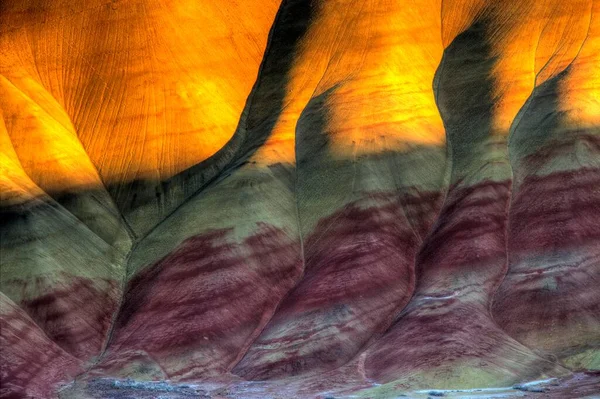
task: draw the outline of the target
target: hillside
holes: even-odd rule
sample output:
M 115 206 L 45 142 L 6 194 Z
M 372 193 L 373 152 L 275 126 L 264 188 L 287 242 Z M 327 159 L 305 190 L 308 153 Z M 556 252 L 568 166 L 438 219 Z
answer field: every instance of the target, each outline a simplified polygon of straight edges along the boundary
M 187 397 L 186 384 L 199 384 L 204 396 L 216 398 L 387 397 L 417 390 L 498 388 L 556 377 L 559 398 L 593 396 L 600 366 L 600 0 L 414 0 L 406 2 L 386 0 L 3 0 L 0 4 L 0 130 L 1 210 L 0 341 L 2 398 L 99 398 L 146 397 L 144 381 L 166 382 L 174 397 Z M 110 390 L 114 381 L 130 381 L 119 395 Z

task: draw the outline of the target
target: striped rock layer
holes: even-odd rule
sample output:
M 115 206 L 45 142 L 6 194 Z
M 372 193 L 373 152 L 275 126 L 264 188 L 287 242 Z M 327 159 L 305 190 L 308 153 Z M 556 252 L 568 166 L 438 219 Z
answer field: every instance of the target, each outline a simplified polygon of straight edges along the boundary
M 0 308 L 1 398 L 112 397 L 105 381 L 160 381 L 206 383 L 236 391 L 251 386 L 285 397 L 315 397 L 325 392 L 380 397 L 413 389 L 463 389 L 510 386 L 528 381 L 556 377 L 568 382 L 600 367 L 600 0 L 544 1 L 416 0 L 410 2 L 330 0 L 197 1 L 177 0 L 4 0 L 0 5 L 0 97 L 1 243 Z

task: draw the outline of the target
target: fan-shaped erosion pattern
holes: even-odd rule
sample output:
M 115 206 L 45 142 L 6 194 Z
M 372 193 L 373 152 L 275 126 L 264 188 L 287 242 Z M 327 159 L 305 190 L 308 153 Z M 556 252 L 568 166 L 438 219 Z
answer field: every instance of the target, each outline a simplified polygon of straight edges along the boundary
M 491 0 L 259 0 L 0 0 L 0 398 L 303 398 L 490 397 L 591 398 L 600 395 L 600 12 L 599 0 Z

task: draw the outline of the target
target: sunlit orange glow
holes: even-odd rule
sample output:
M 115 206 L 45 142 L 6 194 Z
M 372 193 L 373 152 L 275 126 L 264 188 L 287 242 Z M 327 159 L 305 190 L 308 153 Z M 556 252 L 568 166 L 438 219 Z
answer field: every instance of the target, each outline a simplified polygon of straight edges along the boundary
M 17 0 L 4 1 L 0 24 L 0 103 L 3 128 L 16 155 L 18 164 L 37 186 L 47 191 L 108 185 L 141 179 L 164 180 L 214 155 L 232 138 L 257 74 L 280 1 L 180 1 L 172 0 L 88 1 L 48 1 L 34 9 Z M 293 55 L 292 69 L 286 75 L 283 108 L 266 143 L 253 154 L 253 162 L 265 165 L 277 162 L 294 163 L 297 123 L 310 101 L 327 92 L 325 130 L 333 157 L 343 158 L 386 151 L 402 151 L 415 144 L 444 146 L 445 133 L 435 100 L 433 80 L 445 49 L 455 37 L 477 21 L 483 21 L 493 57 L 494 112 L 492 133 L 507 135 L 517 114 L 534 89 L 570 66 L 569 76 L 562 85 L 560 102 L 575 124 L 598 125 L 600 75 L 594 65 L 600 64 L 598 35 L 598 1 L 586 0 L 501 1 L 419 0 L 407 3 L 373 0 L 356 3 L 349 0 L 332 0 L 315 4 L 316 13 Z
M 36 82 L 30 79 L 21 79 L 20 90 L 4 77 L 0 75 L 0 111 L 17 157 L 24 170 L 33 181 L 47 192 L 101 187 L 102 183 L 95 169 L 82 146 L 68 118 L 58 103 Z
M 325 74 L 321 90 L 328 88 L 328 79 L 332 73 L 340 75 L 340 87 L 334 90 L 331 99 L 332 110 L 331 137 L 335 152 L 341 154 L 356 154 L 401 150 L 408 144 L 428 144 L 439 145 L 444 142 L 445 134 L 441 118 L 435 102 L 433 87 L 434 74 L 441 60 L 443 51 L 440 34 L 439 1 L 421 0 L 407 4 L 376 1 L 369 9 L 362 10 L 360 21 L 355 25 L 347 21 L 343 27 L 350 32 L 340 37 L 348 42 L 347 49 Z M 356 65 L 344 74 L 339 65 Z M 348 7 L 338 7 L 341 11 Z
M 44 195 L 43 191 L 32 182 L 20 165 L 17 155 L 14 150 L 11 143 L 10 138 L 7 133 L 3 119 L 0 119 L 0 193 L 2 206 L 8 206 L 18 204 Z
M 27 131 L 34 134 L 27 142 L 38 141 L 37 151 L 43 151 L 40 143 L 49 144 L 48 138 L 63 131 L 68 138 L 74 131 L 106 184 L 143 178 L 164 179 L 206 159 L 222 148 L 234 133 L 242 110 L 256 77 L 273 19 L 279 5 L 278 0 L 256 2 L 223 0 L 215 1 L 133 1 L 86 3 L 85 7 L 78 1 L 49 2 L 48 9 L 29 10 L 22 2 L 10 1 L 4 6 L 2 24 L 10 29 L 2 34 L 0 73 L 15 84 L 14 90 L 24 92 L 31 89 L 31 79 L 39 85 L 37 97 L 52 98 L 64 109 L 56 112 L 67 120 L 51 121 L 55 116 L 42 112 L 20 122 Z M 26 112 L 34 112 L 33 95 L 19 107 L 21 120 Z M 72 137 L 52 146 L 64 146 L 66 152 L 73 152 Z M 48 149 L 48 157 L 58 156 L 53 149 Z M 38 158 L 37 165 L 48 164 Z M 65 160 L 54 160 L 55 165 Z
M 571 67 L 568 75 L 561 85 L 562 95 L 559 108 L 567 114 L 569 125 L 576 127 L 597 129 L 600 124 L 600 12 L 600 1 L 594 1 L 592 18 L 586 40 Z
M 579 0 L 581 1 L 563 2 L 556 1 L 548 9 L 544 19 L 545 24 L 540 36 L 539 43 L 536 49 L 535 69 L 537 76 L 536 84 L 540 85 L 564 70 L 571 64 L 578 55 L 583 44 L 588 34 L 592 15 L 592 1 L 588 0 Z
M 292 74 L 286 111 L 277 128 L 289 133 L 309 100 L 327 92 L 326 108 L 328 123 L 326 129 L 332 154 L 337 157 L 346 157 L 354 154 L 373 153 L 402 148 L 408 143 L 443 143 L 444 129 L 435 102 L 432 87 L 433 77 L 442 55 L 440 32 L 439 1 L 419 1 L 409 6 L 378 1 L 365 2 L 362 7 L 353 7 L 347 0 L 324 2 L 310 28 Z M 414 40 L 405 40 L 411 36 Z
M 441 2 L 441 17 L 442 21 L 441 32 L 442 40 L 444 48 L 448 47 L 457 35 L 469 28 L 477 19 L 483 15 L 487 8 L 489 2 L 485 0 L 446 0 Z
M 514 0 L 495 2 L 488 13 L 491 26 L 490 41 L 496 61 L 493 75 L 495 91 L 496 105 L 494 121 L 494 132 L 503 135 L 507 134 L 515 117 L 535 87 L 564 70 L 576 55 L 587 33 L 589 23 L 591 0 L 578 0 L 574 2 L 566 2 L 558 0 L 549 0 L 538 2 L 525 2 Z

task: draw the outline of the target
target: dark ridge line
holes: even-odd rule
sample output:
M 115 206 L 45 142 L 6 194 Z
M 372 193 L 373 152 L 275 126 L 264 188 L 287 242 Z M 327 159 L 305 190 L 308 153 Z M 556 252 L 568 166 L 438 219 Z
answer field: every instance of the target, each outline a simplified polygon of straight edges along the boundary
M 537 354 L 535 350 L 517 340 L 498 325 L 493 316 L 492 307 L 494 299 L 508 273 L 509 263 L 508 243 L 509 239 L 509 233 L 510 207 L 512 202 L 514 174 L 510 157 L 509 142 L 508 136 L 506 142 L 507 153 L 505 158 L 510 169 L 510 177 L 508 191 L 508 197 L 505 206 L 504 212 L 506 224 L 504 230 L 504 253 L 505 259 L 503 276 L 498 281 L 492 288 L 491 292 L 487 295 L 488 299 L 485 307 L 486 311 L 486 315 L 492 325 L 496 327 L 505 334 L 507 338 L 511 339 L 529 349 L 532 353 Z M 490 10 L 484 10 L 480 16 L 476 17 L 471 26 L 471 27 L 479 23 L 490 24 L 486 15 Z M 453 142 L 447 134 L 447 140 L 450 148 Z M 465 175 L 456 182 L 459 184 L 465 179 Z M 446 197 L 442 209 L 446 208 Z M 548 360 L 538 355 L 541 360 Z M 452 184 L 452 175 L 449 182 Z M 467 28 L 463 33 L 471 29 Z M 438 96 L 436 96 L 436 103 L 438 100 Z
M 454 162 L 453 140 L 451 138 L 449 123 L 443 116 L 442 107 L 440 100 L 441 90 L 441 82 L 443 74 L 447 67 L 448 59 L 448 49 L 455 43 L 456 39 L 480 23 L 486 23 L 487 19 L 485 15 L 488 11 L 484 6 L 474 18 L 470 25 L 456 35 L 448 45 L 444 49 L 442 58 L 434 76 L 432 84 L 432 88 L 434 92 L 434 96 L 439 115 L 442 120 L 446 135 L 446 168 L 443 181 L 446 187 L 444 191 L 443 198 L 440 202 L 440 208 L 437 215 L 421 245 L 418 252 L 417 263 L 421 260 L 422 253 L 434 232 L 436 232 L 438 227 L 442 225 L 443 220 L 440 220 L 448 206 L 448 196 L 451 190 L 461 182 L 465 177 L 461 178 L 455 183 L 451 182 L 455 165 Z M 442 12 L 441 19 L 443 24 L 443 12 L 444 0 L 442 0 Z M 415 272 L 418 274 L 423 271 L 419 268 L 415 268 Z M 414 293 L 409 302 L 409 305 L 414 298 Z M 443 44 L 443 25 L 442 26 L 442 46 Z

